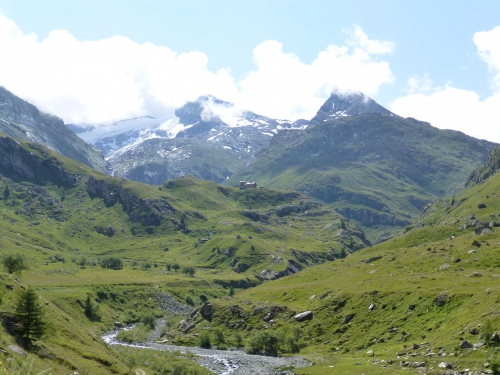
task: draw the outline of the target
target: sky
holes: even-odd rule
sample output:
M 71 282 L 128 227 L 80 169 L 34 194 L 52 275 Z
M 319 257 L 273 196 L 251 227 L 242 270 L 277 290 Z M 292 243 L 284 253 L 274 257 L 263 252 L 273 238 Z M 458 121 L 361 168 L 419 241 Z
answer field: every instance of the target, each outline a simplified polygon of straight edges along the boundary
M 438 128 L 458 130 L 476 137 L 500 143 L 500 2 L 492 0 L 460 1 L 454 0 L 177 0 L 0 0 L 0 85 L 45 111 L 61 117 L 68 123 L 90 123 L 107 124 L 123 119 L 145 115 L 160 117 L 171 113 L 186 102 L 208 94 L 235 103 L 236 108 L 251 110 L 259 114 L 282 119 L 312 118 L 333 89 L 342 92 L 361 91 L 397 114 L 429 122 Z

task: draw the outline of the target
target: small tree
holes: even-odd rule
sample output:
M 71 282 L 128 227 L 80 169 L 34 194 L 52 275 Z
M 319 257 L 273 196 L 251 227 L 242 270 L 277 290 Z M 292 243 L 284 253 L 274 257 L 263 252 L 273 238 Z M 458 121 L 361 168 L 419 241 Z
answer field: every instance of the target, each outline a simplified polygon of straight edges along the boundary
M 232 340 L 234 344 L 237 348 L 239 348 L 243 346 L 243 339 L 240 333 L 238 332 L 234 332 L 233 335 Z
M 19 322 L 17 326 L 17 330 L 25 342 L 27 346 L 31 346 L 33 338 L 39 338 L 45 333 L 46 325 L 43 318 L 44 312 L 42 307 L 39 303 L 39 299 L 34 290 L 30 288 L 21 291 L 18 299 L 16 311 L 19 319 Z
M 180 265 L 178 263 L 174 263 L 172 266 L 172 267 L 176 273 L 180 268 Z
M 5 270 L 10 274 L 24 270 L 28 269 L 25 259 L 19 254 L 9 254 L 4 257 L 2 261 Z
M 10 195 L 10 189 L 8 185 L 6 184 L 4 188 L 3 194 L 4 200 L 4 202 L 5 200 L 6 202 Z
M 156 319 L 153 314 L 149 312 L 142 315 L 140 319 L 140 322 L 146 326 L 147 326 L 152 329 L 154 329 L 156 325 Z
M 94 304 L 91 300 L 90 295 L 87 295 L 87 298 L 84 307 L 84 312 L 88 319 L 92 321 L 99 321 L 101 317 L 100 318 L 99 311 L 99 307 L 95 305 Z
M 202 348 L 207 348 L 207 349 L 211 348 L 211 346 L 210 335 L 206 332 L 202 332 L 199 337 L 199 346 Z
M 166 266 L 167 271 L 170 271 L 172 269 L 172 265 L 169 263 L 167 263 Z
M 224 344 L 225 342 L 225 338 L 223 333 L 220 329 L 216 329 L 214 332 L 214 342 L 218 345 Z
M 231 285 L 228 292 L 228 294 L 230 297 L 234 296 L 234 289 Z
M 138 265 L 138 261 L 134 260 L 131 262 L 131 266 L 134 271 L 136 269 Z

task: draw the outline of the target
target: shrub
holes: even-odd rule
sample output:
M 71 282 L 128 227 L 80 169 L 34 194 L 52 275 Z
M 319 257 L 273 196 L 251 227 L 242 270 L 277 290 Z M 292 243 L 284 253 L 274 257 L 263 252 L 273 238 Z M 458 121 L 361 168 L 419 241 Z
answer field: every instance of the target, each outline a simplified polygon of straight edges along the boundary
M 4 269 L 10 274 L 15 273 L 13 272 L 19 273 L 23 270 L 27 270 L 28 269 L 27 264 L 24 258 L 19 254 L 9 254 L 4 257 L 2 261 Z
M 100 262 L 101 266 L 101 267 L 110 269 L 119 270 L 123 268 L 123 262 L 121 258 L 111 256 L 111 257 L 102 258 Z
M 206 332 L 204 332 L 200 334 L 199 339 L 199 346 L 202 348 L 207 348 L 207 349 L 211 348 L 211 343 L 209 334 Z
M 238 332 L 234 332 L 232 337 L 232 341 L 235 346 L 238 347 L 238 348 L 243 346 L 243 339 L 240 333 Z
M 214 341 L 217 345 L 224 344 L 225 342 L 225 338 L 223 333 L 220 329 L 216 329 L 214 332 Z
M 279 346 L 279 340 L 275 333 L 271 331 L 263 331 L 252 335 L 248 343 L 248 347 L 247 352 L 250 354 L 258 354 L 263 352 L 268 355 L 277 355 Z
M 154 329 L 156 324 L 156 319 L 152 313 L 145 313 L 147 314 L 143 314 L 140 319 L 140 322 L 146 326 L 152 329 Z
M 192 306 L 196 305 L 195 304 L 191 296 L 187 296 L 185 299 L 186 303 Z
M 196 271 L 194 267 L 188 266 L 182 268 L 182 272 L 187 276 L 189 276 L 193 277 Z
M 89 320 L 94 321 L 100 321 L 101 318 L 99 312 L 99 306 L 94 304 L 91 300 L 90 295 L 87 295 L 87 298 L 84 307 L 84 313 Z

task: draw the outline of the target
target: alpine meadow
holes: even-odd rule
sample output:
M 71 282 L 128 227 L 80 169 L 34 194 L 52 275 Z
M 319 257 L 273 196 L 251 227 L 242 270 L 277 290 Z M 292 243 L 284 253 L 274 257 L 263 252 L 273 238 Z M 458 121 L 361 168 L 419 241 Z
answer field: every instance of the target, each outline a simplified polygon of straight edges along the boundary
M 493 4 L 481 1 L 475 11 L 445 0 L 450 10 L 450 32 L 435 17 L 445 17 L 443 6 L 427 2 L 429 27 L 436 29 L 435 41 L 418 21 L 425 5 L 339 1 L 339 9 L 316 0 L 310 5 L 298 1 L 224 5 L 233 16 L 230 24 L 218 0 L 203 2 L 103 2 L 98 10 L 94 2 L 65 4 L 49 0 L 46 9 L 31 3 L 29 14 L 41 13 L 39 19 L 21 17 L 18 3 L 0 0 L 0 109 L 0 374 L 19 375 L 261 375 L 379 375 L 384 374 L 473 375 L 500 374 L 500 153 L 499 136 L 500 29 Z M 253 38 L 260 40 L 252 55 L 253 69 L 236 60 Z M 451 36 L 462 38 L 458 24 L 468 33 L 475 30 L 467 50 L 455 46 Z M 332 30 L 342 29 L 346 44 L 331 44 L 319 52 L 321 38 L 339 38 Z M 482 88 L 476 70 L 488 65 L 488 88 Z M 300 52 L 286 52 L 278 36 Z M 204 48 L 219 57 L 208 61 Z M 438 44 L 446 34 L 451 44 Z M 366 24 L 370 39 L 357 22 Z

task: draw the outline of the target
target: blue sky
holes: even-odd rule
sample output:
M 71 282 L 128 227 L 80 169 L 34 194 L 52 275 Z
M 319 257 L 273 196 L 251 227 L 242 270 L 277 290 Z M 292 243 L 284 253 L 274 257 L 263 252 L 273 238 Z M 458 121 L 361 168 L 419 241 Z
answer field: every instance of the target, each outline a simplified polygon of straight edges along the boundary
M 46 0 L 42 1 L 0 0 L 1 22 L 14 23 L 0 37 L 12 39 L 5 51 L 11 50 L 10 56 L 23 56 L 23 61 L 1 67 L 0 84 L 69 122 L 110 122 L 124 117 L 145 114 L 159 115 L 203 93 L 211 93 L 265 115 L 292 118 L 309 116 L 326 97 L 333 86 L 343 90 L 362 90 L 385 106 L 404 116 L 412 116 L 442 128 L 452 128 L 483 138 L 500 141 L 500 28 L 500 1 L 402 0 L 300 1 L 292 0 L 214 1 L 203 0 L 164 1 L 144 0 Z M 133 81 L 121 87 L 120 75 L 114 73 L 113 64 L 120 64 L 123 59 L 127 60 L 126 72 L 134 75 Z M 107 98 L 118 95 L 104 87 L 112 85 L 123 95 L 113 100 Z M 112 56 L 123 55 L 122 60 L 109 60 L 106 51 L 114 51 Z M 144 60 L 130 62 L 131 56 L 142 55 Z M 74 81 L 73 76 L 78 76 L 92 85 Z M 25 62 L 31 56 L 43 63 Z M 52 35 L 53 30 L 65 30 L 65 34 Z M 166 47 L 171 55 L 167 56 L 158 47 Z M 474 35 L 479 32 L 487 32 L 475 41 Z M 71 69 L 55 61 L 66 60 Z M 155 48 L 138 48 L 150 42 Z M 84 41 L 95 42 L 93 46 L 83 46 Z M 48 92 L 43 88 L 55 81 Z M 108 40 L 101 44 L 104 52 L 95 43 Z M 35 74 L 45 76 L 46 80 L 36 78 Z M 51 61 L 56 67 L 51 71 Z

